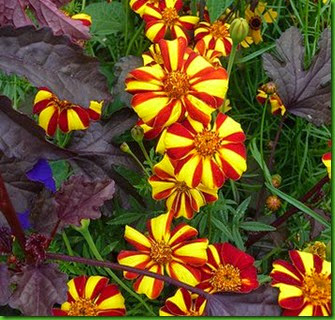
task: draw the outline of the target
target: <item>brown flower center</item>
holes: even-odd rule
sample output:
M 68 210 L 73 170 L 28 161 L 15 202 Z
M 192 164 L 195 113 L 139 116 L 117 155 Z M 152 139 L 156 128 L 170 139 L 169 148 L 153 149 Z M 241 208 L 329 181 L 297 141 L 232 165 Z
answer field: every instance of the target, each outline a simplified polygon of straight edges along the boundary
M 165 91 L 171 99 L 172 98 L 176 98 L 176 99 L 180 98 L 185 95 L 186 95 L 189 90 L 190 86 L 189 79 L 186 73 L 179 71 L 174 71 L 170 73 L 169 73 L 166 78 L 164 82 L 164 87 Z
M 169 245 L 163 242 L 158 242 L 160 243 L 154 242 L 151 247 L 150 257 L 157 263 L 160 264 L 165 264 L 171 261 L 172 259 L 172 250 Z
M 70 309 L 68 312 L 68 316 L 97 316 L 98 314 L 98 308 L 96 304 L 91 300 L 86 298 L 79 298 L 79 299 L 70 304 Z
M 175 23 L 178 19 L 179 18 L 177 10 L 174 8 L 165 8 L 162 13 L 162 18 L 167 26 L 171 26 L 175 24 Z
M 195 136 L 194 141 L 195 148 L 200 155 L 205 156 L 213 156 L 217 151 L 220 145 L 221 140 L 217 133 L 211 131 L 205 130 L 203 132 L 199 133 Z
M 256 15 L 252 17 L 249 22 L 249 25 L 252 30 L 258 30 L 260 29 L 262 24 L 262 20 L 260 16 Z
M 54 95 L 53 94 L 50 100 L 52 101 L 50 103 L 55 106 L 59 108 L 61 110 L 73 107 L 73 104 L 66 100 L 61 100 L 59 99 Z
M 214 272 L 212 277 L 209 281 L 211 285 L 212 285 L 216 292 L 228 292 L 226 291 L 233 292 L 238 291 L 241 287 L 242 282 L 241 279 L 240 274 L 240 270 L 232 265 L 231 264 L 228 264 L 224 265 L 219 265 L 219 268 Z
M 224 23 L 220 21 L 216 21 L 211 27 L 210 32 L 212 35 L 213 36 L 219 38 L 224 38 L 228 36 L 229 36 L 229 32 L 228 28 L 224 25 Z
M 304 296 L 311 304 L 316 305 L 324 305 L 328 304 L 331 300 L 331 280 L 324 274 L 314 272 L 310 275 L 305 276 L 302 289 Z
M 190 189 L 189 188 L 186 184 L 185 182 L 177 182 L 176 184 L 176 188 L 178 192 L 186 192 Z

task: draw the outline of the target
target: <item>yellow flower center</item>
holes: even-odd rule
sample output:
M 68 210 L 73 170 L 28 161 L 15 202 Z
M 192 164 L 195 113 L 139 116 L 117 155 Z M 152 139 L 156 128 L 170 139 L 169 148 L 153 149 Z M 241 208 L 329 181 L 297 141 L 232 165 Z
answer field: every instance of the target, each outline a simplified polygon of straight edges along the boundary
M 172 250 L 169 245 L 163 242 L 158 242 L 160 243 L 154 242 L 151 247 L 150 257 L 157 263 L 160 264 L 165 264 L 171 261 L 172 259 Z
M 228 264 L 224 265 L 220 265 L 218 269 L 214 272 L 212 277 L 209 281 L 211 285 L 212 285 L 216 292 L 228 292 L 226 291 L 233 292 L 238 291 L 241 287 L 241 283 L 240 270 L 232 265 L 231 264 Z
M 195 136 L 194 141 L 195 148 L 198 153 L 203 156 L 213 156 L 217 151 L 220 145 L 221 140 L 217 133 L 211 131 L 205 130 L 203 132 L 199 133 Z
M 170 98 L 173 98 L 178 99 L 187 94 L 190 88 L 189 79 L 186 73 L 179 71 L 174 71 L 170 73 L 169 73 L 166 78 L 164 82 L 164 89 Z
M 258 30 L 260 29 L 262 24 L 262 20 L 260 16 L 256 15 L 252 17 L 249 22 L 249 25 L 252 30 Z
M 70 304 L 70 309 L 68 312 L 68 316 L 97 316 L 98 314 L 98 308 L 96 304 L 91 300 L 86 298 L 79 298 L 79 299 Z
M 175 23 L 178 19 L 179 18 L 177 10 L 174 8 L 165 8 L 162 13 L 162 18 L 167 26 L 171 26 L 175 24 Z
M 310 275 L 305 276 L 302 289 L 304 296 L 308 302 L 314 305 L 325 305 L 329 303 L 331 299 L 331 280 L 324 274 L 314 272 Z
M 219 38 L 224 38 L 228 36 L 229 36 L 229 32 L 228 28 L 224 25 L 224 23 L 220 21 L 216 21 L 211 27 L 210 34 L 211 32 L 212 36 Z

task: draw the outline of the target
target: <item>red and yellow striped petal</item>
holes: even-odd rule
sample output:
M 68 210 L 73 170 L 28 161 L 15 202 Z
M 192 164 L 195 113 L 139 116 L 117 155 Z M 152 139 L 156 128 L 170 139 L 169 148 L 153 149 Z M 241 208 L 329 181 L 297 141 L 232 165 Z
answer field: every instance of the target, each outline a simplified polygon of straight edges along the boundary
M 322 161 L 323 163 L 326 167 L 329 178 L 331 178 L 331 152 L 329 152 L 325 154 L 322 157 Z
M 149 239 L 144 235 L 135 229 L 130 226 L 126 225 L 125 230 L 124 238 L 138 250 L 143 251 L 150 251 L 151 245 L 151 243 Z
M 90 105 L 88 109 L 87 110 L 89 117 L 92 120 L 96 120 L 94 121 L 100 120 L 102 112 L 103 104 L 103 102 L 91 101 L 90 100 Z
M 152 261 L 149 253 L 143 252 L 132 251 L 128 251 L 122 250 L 119 254 L 117 258 L 119 264 L 137 268 L 141 269 L 145 269 L 151 266 L 152 265 Z M 138 275 L 138 274 L 130 272 L 124 272 L 124 277 L 129 280 L 131 280 L 139 276 Z
M 74 130 L 83 130 L 88 128 L 89 124 L 89 116 L 86 110 L 81 107 L 77 106 L 71 108 L 65 109 L 60 112 L 59 119 L 59 128 L 62 132 L 67 133 Z
M 198 267 L 204 265 L 207 261 L 207 255 L 206 251 L 208 246 L 208 239 L 197 239 L 188 241 L 179 245 L 175 245 L 175 247 L 173 250 L 173 257 L 177 260 L 190 265 Z
M 151 277 L 144 276 L 140 276 L 136 281 L 134 284 L 134 289 L 137 293 L 141 294 L 145 294 L 149 299 L 156 299 L 160 294 L 163 289 L 164 285 L 164 282 Z M 155 264 L 150 269 L 149 267 L 148 271 L 163 275 L 164 271 L 163 267 L 164 266 Z
M 58 108 L 51 105 L 42 110 L 40 114 L 39 115 L 39 125 L 46 131 L 47 135 L 52 136 L 55 134 L 58 125 L 58 121 L 59 115 Z
M 195 286 L 200 283 L 201 279 L 201 274 L 199 269 L 184 264 L 176 261 L 170 261 L 166 266 L 166 270 L 169 276 L 175 279 L 190 285 Z
M 152 3 L 151 2 L 150 0 L 130 0 L 130 2 L 129 4 L 132 10 L 139 14 L 141 17 L 144 13 L 144 9 L 145 10 L 147 4 L 150 4 L 158 8 L 158 1 L 156 1 Z
M 187 40 L 183 38 L 179 38 L 171 41 L 161 40 L 159 43 L 160 48 L 164 64 L 164 66 L 168 72 L 176 71 L 182 69 L 184 60 L 184 55 L 186 51 L 187 44 Z
M 37 93 L 34 99 L 34 105 L 33 112 L 34 114 L 38 114 L 46 108 L 51 101 L 50 99 L 53 97 L 52 93 L 46 88 L 41 88 Z
M 173 216 L 172 214 L 168 212 L 157 217 L 149 220 L 147 227 L 149 231 L 151 238 L 153 238 L 157 243 L 163 242 L 168 243 L 170 239 L 170 229 Z
M 92 19 L 90 15 L 83 13 L 78 13 L 80 14 L 76 14 L 72 16 L 71 15 L 71 19 L 77 20 L 81 21 L 84 26 L 88 26 L 88 27 L 92 25 Z

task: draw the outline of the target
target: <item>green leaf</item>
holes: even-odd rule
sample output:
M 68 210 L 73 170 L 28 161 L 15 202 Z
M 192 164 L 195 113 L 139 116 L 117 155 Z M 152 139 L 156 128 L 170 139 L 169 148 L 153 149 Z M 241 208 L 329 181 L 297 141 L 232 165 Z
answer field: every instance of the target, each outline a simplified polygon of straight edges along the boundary
M 225 12 L 228 7 L 232 4 L 233 0 L 207 0 L 207 6 L 209 13 L 211 22 L 213 23 L 215 21 Z
M 270 172 L 267 166 L 258 149 L 256 140 L 255 138 L 251 141 L 250 146 L 250 148 L 252 155 L 263 171 L 265 177 L 268 182 L 272 182 L 270 181 L 272 180 Z
M 242 222 L 239 227 L 247 231 L 257 232 L 262 231 L 275 231 L 276 229 L 276 228 L 266 224 L 260 222 L 254 221 L 249 221 L 245 222 Z
M 224 233 L 224 235 L 231 240 L 233 240 L 233 236 L 227 227 L 219 220 L 213 217 L 211 219 L 214 226 L 218 229 Z
M 85 8 L 84 12 L 88 14 L 92 17 L 92 25 L 90 29 L 91 33 L 95 35 L 101 35 L 99 36 L 114 34 L 118 32 L 122 32 L 124 29 L 124 23 L 126 20 L 125 13 L 122 4 L 119 2 L 114 2 L 109 3 L 105 2 L 94 3 L 89 5 Z
M 130 212 L 132 213 L 128 213 L 122 214 L 111 221 L 107 222 L 108 225 L 125 225 L 134 222 L 140 218 L 141 216 L 141 214 L 137 212 Z
M 266 183 L 266 187 L 274 194 L 275 194 L 295 207 L 306 214 L 310 216 L 317 221 L 323 225 L 330 228 L 331 226 L 330 222 L 329 222 L 323 217 L 319 215 L 314 211 L 298 200 L 273 187 L 270 183 Z
M 238 224 L 236 223 L 244 216 L 246 211 L 248 208 L 250 203 L 251 197 L 249 197 L 246 199 L 239 205 L 234 214 L 233 220 L 234 224 Z
M 115 241 L 111 243 L 106 246 L 101 252 L 101 256 L 106 256 L 112 252 L 116 247 L 119 243 L 119 241 Z
M 245 248 L 244 243 L 238 228 L 237 226 L 233 225 L 232 230 L 233 240 L 238 248 L 241 250 L 245 251 Z

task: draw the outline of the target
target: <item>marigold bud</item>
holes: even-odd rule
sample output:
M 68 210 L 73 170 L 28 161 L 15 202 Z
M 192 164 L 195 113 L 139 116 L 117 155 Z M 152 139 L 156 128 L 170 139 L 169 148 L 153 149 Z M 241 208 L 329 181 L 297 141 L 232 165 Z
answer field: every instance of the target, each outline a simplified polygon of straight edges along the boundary
M 131 135 L 133 139 L 137 142 L 141 142 L 143 139 L 144 135 L 144 131 L 142 127 L 137 125 L 135 126 L 131 129 Z
M 125 142 L 123 142 L 120 146 L 120 150 L 126 153 L 130 153 L 130 149 L 128 144 Z
M 266 94 L 270 95 L 274 94 L 277 90 L 277 87 L 275 83 L 273 82 L 269 82 L 267 83 L 263 85 L 262 85 L 260 89 L 264 91 Z
M 326 258 L 326 248 L 327 248 L 325 243 L 318 241 L 316 241 L 313 243 L 308 244 L 306 248 L 302 251 L 307 252 L 308 252 L 318 256 L 322 259 L 325 260 Z
M 229 31 L 230 31 L 230 35 L 234 43 L 237 44 L 243 41 L 248 34 L 249 32 L 249 26 L 247 21 L 243 18 L 235 18 L 231 24 Z
M 280 209 L 281 205 L 281 201 L 278 196 L 274 195 L 270 195 L 272 196 L 268 196 L 266 200 L 266 205 L 268 209 L 274 212 Z
M 272 176 L 272 184 L 275 188 L 279 188 L 281 184 L 282 180 L 281 176 L 278 174 L 276 174 Z
M 90 224 L 90 219 L 82 219 L 80 222 L 81 226 L 79 227 L 75 226 L 71 226 L 77 231 L 80 232 L 88 230 L 88 228 Z

